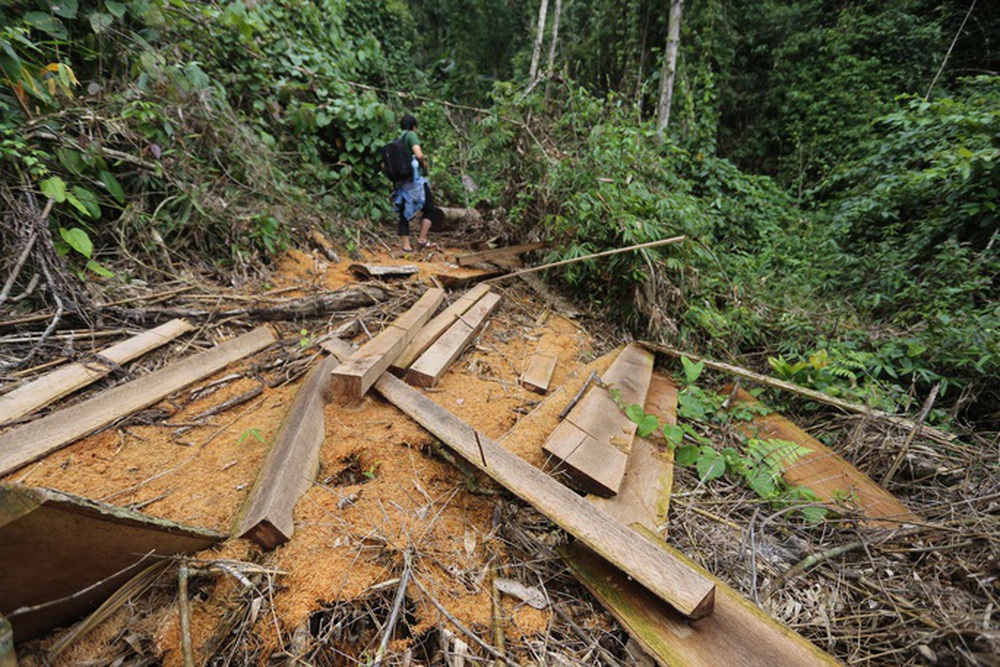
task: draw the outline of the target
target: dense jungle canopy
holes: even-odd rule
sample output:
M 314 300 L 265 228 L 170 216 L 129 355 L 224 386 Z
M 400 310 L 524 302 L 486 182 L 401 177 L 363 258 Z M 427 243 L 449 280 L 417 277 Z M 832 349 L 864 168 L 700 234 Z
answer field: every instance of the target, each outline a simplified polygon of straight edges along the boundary
M 894 411 L 915 411 L 934 386 L 941 388 L 929 422 L 992 431 L 1000 421 L 1000 242 L 1000 12 L 983 0 L 891 0 L 876 2 L 703 0 L 684 5 L 670 122 L 662 139 L 655 132 L 671 3 L 646 0 L 556 0 L 539 31 L 539 3 L 502 0 L 315 0 L 307 1 L 7 0 L 0 7 L 0 177 L 4 319 L 47 307 L 88 319 L 88 295 L 134 281 L 158 281 L 189 270 L 232 282 L 264 272 L 273 255 L 317 226 L 349 248 L 366 228 L 391 233 L 394 223 L 376 150 L 393 136 L 402 113 L 417 113 L 439 199 L 454 206 L 477 206 L 502 240 L 548 240 L 553 261 L 684 233 L 687 243 L 568 265 L 548 277 L 629 332 L 758 368 L 800 384 Z M 21 270 L 18 259 L 48 249 L 52 256 Z M 28 360 L 3 358 L 7 373 Z M 40 219 L 49 234 L 31 234 Z

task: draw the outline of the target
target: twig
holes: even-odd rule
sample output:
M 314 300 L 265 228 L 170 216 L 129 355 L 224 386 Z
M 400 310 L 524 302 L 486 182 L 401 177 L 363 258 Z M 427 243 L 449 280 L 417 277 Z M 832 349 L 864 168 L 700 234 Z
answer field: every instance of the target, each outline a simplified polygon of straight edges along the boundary
M 505 664 L 516 665 L 495 648 L 481 639 L 476 634 L 466 627 L 455 617 L 443 607 L 440 603 L 424 586 L 417 577 L 411 579 L 431 603 L 446 619 L 460 631 L 471 639 L 479 646 L 495 658 L 502 661 Z
M 524 269 L 492 278 L 484 282 L 490 283 L 508 278 L 544 270 L 582 261 L 618 254 L 631 251 L 683 242 L 687 236 L 679 236 L 670 238 L 601 252 Z
M 559 414 L 559 419 L 563 420 L 566 416 L 579 401 L 585 391 L 597 376 L 597 371 L 593 370 L 585 381 L 573 399 Z
M 395 629 L 401 609 L 405 600 L 405 594 L 411 575 L 412 570 L 411 555 L 408 549 L 403 553 L 404 559 L 404 569 L 399 581 L 399 584 L 391 613 L 386 625 L 380 645 L 374 661 L 374 667 L 381 665 L 386 651 Z
M 186 564 L 182 564 L 179 569 L 178 581 L 179 593 L 179 605 L 180 625 L 181 643 L 184 667 L 194 667 L 194 659 L 191 638 L 190 615 L 190 610 L 188 602 L 188 589 L 189 569 Z
M 786 582 L 800 573 L 823 561 L 833 558 L 848 552 L 865 546 L 865 542 L 858 540 L 846 544 L 837 546 L 821 552 L 809 555 L 791 567 L 770 583 L 763 593 L 762 599 L 766 600 Z
M 881 486 L 885 487 L 887 483 L 891 481 L 908 452 L 912 442 L 918 433 L 922 430 L 923 424 L 931 409 L 937 397 L 940 387 L 940 383 L 936 383 L 932 388 L 924 403 L 916 420 L 916 428 L 911 429 L 900 450 L 880 482 Z
M 0 294 L 0 305 L 7 299 L 15 281 L 28 257 L 35 243 L 37 236 L 37 232 L 33 232 L 30 236 L 26 244 Z M 39 224 L 43 223 L 48 216 L 55 201 L 50 198 L 47 202 L 45 207 L 40 217 Z

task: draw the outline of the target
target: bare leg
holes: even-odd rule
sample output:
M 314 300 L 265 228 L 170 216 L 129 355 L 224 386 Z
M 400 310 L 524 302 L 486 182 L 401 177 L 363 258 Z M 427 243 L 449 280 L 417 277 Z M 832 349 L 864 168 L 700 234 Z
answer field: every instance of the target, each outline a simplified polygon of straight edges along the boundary
M 413 249 L 410 242 L 410 235 L 400 235 L 401 242 L 403 251 L 408 252 L 412 252 Z
M 427 244 L 427 236 L 430 230 L 432 222 L 429 218 L 424 218 L 421 224 L 420 237 L 419 235 L 418 243 L 425 245 Z

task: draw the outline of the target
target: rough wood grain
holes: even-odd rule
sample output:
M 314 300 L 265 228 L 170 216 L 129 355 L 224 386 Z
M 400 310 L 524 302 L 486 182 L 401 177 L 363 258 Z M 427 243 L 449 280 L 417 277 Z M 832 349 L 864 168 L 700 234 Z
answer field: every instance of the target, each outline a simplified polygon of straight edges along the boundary
M 545 395 L 547 391 L 558 362 L 558 355 L 553 352 L 540 352 L 536 351 L 530 356 L 520 379 L 521 384 L 527 389 Z
M 629 452 L 636 426 L 617 405 L 606 387 L 593 386 L 550 436 L 543 448 L 556 462 L 558 470 L 565 472 L 578 487 L 587 492 L 606 497 L 618 493 L 624 476 Z M 604 385 L 620 392 L 623 405 L 644 404 L 652 372 L 653 356 L 649 350 L 634 343 L 627 346 L 614 361 L 604 376 Z
M 460 266 L 467 266 L 478 263 L 485 262 L 491 262 L 497 259 L 504 259 L 510 257 L 541 249 L 547 247 L 547 243 L 531 243 L 525 244 L 456 255 L 453 261 Z
M 384 373 L 373 386 L 381 395 L 477 467 L 550 518 L 556 524 L 585 543 L 687 617 L 700 618 L 711 614 L 714 598 L 714 583 L 622 525 L 569 489 L 556 482 L 543 472 L 507 450 L 397 378 Z M 325 348 L 345 359 L 352 351 L 343 341 L 332 340 L 325 343 Z
M 208 548 L 226 537 L 220 533 L 182 525 L 52 490 L 34 488 L 16 484 L 0 484 L 0 614 L 9 615 L 17 642 L 57 627 L 66 625 L 94 608 L 127 580 L 158 559 L 177 554 L 188 554 Z M 13 614 L 14 609 L 37 607 L 31 610 Z
M 274 335 L 266 325 L 248 333 L 132 381 L 112 388 L 92 398 L 44 417 L 0 435 L 0 476 L 112 423 L 117 419 L 153 404 L 172 393 L 215 372 L 232 362 L 260 350 L 274 342 Z
M 903 523 L 924 521 L 921 517 L 908 509 L 901 502 L 871 479 L 829 448 L 777 412 L 765 415 L 756 415 L 751 422 L 746 423 L 740 428 L 746 436 L 767 439 L 779 439 L 795 443 L 810 451 L 791 463 L 782 477 L 790 484 L 810 488 L 823 502 L 832 506 L 853 507 L 864 517 L 869 525 L 883 527 L 897 527 Z M 734 398 L 735 403 L 759 404 L 748 392 L 739 389 Z
M 429 290 L 405 313 L 393 323 L 388 326 L 371 341 L 356 351 L 333 371 L 330 377 L 329 391 L 331 395 L 342 401 L 351 402 L 359 401 L 378 378 L 392 363 L 418 334 L 421 327 L 427 322 L 443 301 L 445 291 L 435 288 Z
M 491 289 L 488 284 L 480 283 L 461 296 L 424 326 L 399 356 L 391 365 L 391 369 L 397 376 L 401 376 L 410 365 L 461 316 Z
M 365 264 L 355 263 L 348 266 L 351 272 L 368 279 L 377 278 L 399 278 L 408 276 L 418 273 L 418 268 L 414 265 L 402 265 L 398 266 L 386 265 Z
M 146 353 L 195 328 L 182 319 L 176 319 L 97 352 L 97 359 L 92 362 L 75 362 L 52 371 L 0 397 L 0 424 L 22 417 L 88 385 L 111 372 L 115 365 L 121 365 Z
M 499 294 L 491 293 L 485 295 L 455 321 L 407 370 L 405 378 L 411 384 L 423 387 L 434 387 L 479 331 L 492 311 L 501 299 Z
M 239 520 L 235 533 L 242 538 L 249 539 L 268 551 L 290 540 L 294 532 L 293 508 L 301 496 L 310 488 L 319 466 L 319 452 L 325 437 L 324 402 L 322 395 L 328 385 L 330 374 L 339 363 L 334 357 L 328 357 L 311 371 L 299 389 L 280 426 Z
M 562 550 L 572 571 L 658 663 L 665 667 L 802 667 L 839 665 L 836 660 L 790 629 L 776 622 L 730 587 L 690 561 L 688 566 L 716 585 L 715 608 L 712 614 L 693 623 L 581 543 L 572 543 Z M 682 563 L 688 560 L 663 542 L 659 548 Z

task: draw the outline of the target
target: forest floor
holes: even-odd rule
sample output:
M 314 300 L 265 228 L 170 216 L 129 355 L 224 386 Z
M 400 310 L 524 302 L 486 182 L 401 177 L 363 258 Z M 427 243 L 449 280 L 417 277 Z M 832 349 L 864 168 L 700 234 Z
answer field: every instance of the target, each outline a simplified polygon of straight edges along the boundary
M 528 664 L 634 664 L 626 648 L 628 636 L 569 574 L 551 547 L 566 538 L 548 520 L 458 459 L 394 406 L 370 393 L 358 406 L 326 405 L 326 433 L 316 480 L 296 506 L 294 538 L 270 553 L 236 537 L 192 558 L 190 634 L 197 664 L 367 664 L 376 658 L 403 574 L 413 579 L 396 632 L 384 655 L 391 664 L 431 664 L 454 652 L 486 656 L 470 634 Z M 946 452 L 919 437 L 909 446 L 941 474 L 920 484 L 918 471 L 888 487 L 929 520 L 925 535 L 866 534 L 848 521 L 819 528 L 794 525 L 733 482 L 700 485 L 691 470 L 678 469 L 666 533 L 673 545 L 750 597 L 802 558 L 860 538 L 861 546 L 839 557 L 831 555 L 763 602 L 768 612 L 842 661 L 854 664 L 996 664 L 997 630 L 996 514 L 1000 499 L 996 470 L 976 472 L 971 464 L 982 453 L 958 446 Z M 371 243 L 354 261 L 383 265 L 415 265 L 417 274 L 385 285 L 392 296 L 380 305 L 316 320 L 272 323 L 280 342 L 171 398 L 10 474 L 1 481 L 51 488 L 192 526 L 230 533 L 305 372 L 325 354 L 316 343 L 330 331 L 351 319 L 361 324 L 354 341 L 362 343 L 396 317 L 442 274 L 462 279 L 476 273 L 447 263 L 447 251 L 408 257 L 382 243 Z M 502 299 L 483 330 L 428 397 L 541 469 L 547 464 L 540 446 L 554 425 L 553 406 L 567 404 L 592 371 L 604 372 L 620 340 L 599 319 L 569 319 L 518 280 L 496 283 Z M 176 569 L 65 650 L 56 664 L 91 665 L 183 664 Z M 132 306 L 227 307 L 242 303 L 277 303 L 361 283 L 346 257 L 339 263 L 319 250 L 290 250 L 277 259 L 266 285 L 241 290 L 199 286 L 158 302 L 156 296 L 177 288 L 169 285 L 111 296 L 132 299 Z M 835 417 L 813 426 L 843 447 L 842 453 L 873 476 L 885 470 L 906 435 L 864 417 Z M 212 323 L 131 366 L 131 373 L 161 365 L 251 326 L 236 316 Z M 554 352 L 559 359 L 548 400 L 519 385 L 525 362 L 536 348 Z M 22 665 L 46 665 L 46 653 L 67 631 L 59 630 L 17 646 Z M 522 595 L 505 595 L 497 606 L 491 581 L 519 581 Z M 198 415 L 231 399 L 254 395 L 209 418 Z M 81 337 L 75 349 L 106 343 Z M 86 396 L 121 380 L 102 382 Z

